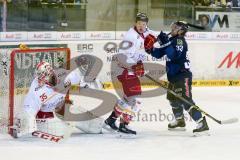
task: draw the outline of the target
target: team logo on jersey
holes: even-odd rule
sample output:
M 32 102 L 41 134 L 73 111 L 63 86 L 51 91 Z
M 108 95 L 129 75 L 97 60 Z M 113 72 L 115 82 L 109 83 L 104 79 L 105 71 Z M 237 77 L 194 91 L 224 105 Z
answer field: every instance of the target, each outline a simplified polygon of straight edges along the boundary
M 37 91 L 41 88 L 43 87 L 41 86 L 37 86 L 35 89 L 35 91 Z
M 179 39 L 177 39 L 177 45 L 183 45 L 183 40 Z
M 183 40 L 179 39 L 177 39 L 177 41 L 176 50 L 182 52 L 183 50 Z

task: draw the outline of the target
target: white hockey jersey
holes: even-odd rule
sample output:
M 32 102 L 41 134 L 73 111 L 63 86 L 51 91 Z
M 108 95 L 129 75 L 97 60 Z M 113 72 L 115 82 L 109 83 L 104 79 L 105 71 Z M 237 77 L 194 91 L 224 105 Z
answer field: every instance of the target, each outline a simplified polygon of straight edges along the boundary
M 38 111 L 49 112 L 53 112 L 55 108 L 63 105 L 65 101 L 65 97 L 68 91 L 69 90 L 64 87 L 64 83 L 71 82 L 71 84 L 79 84 L 81 77 L 75 70 L 68 74 L 68 71 L 64 69 L 59 69 L 55 71 L 55 74 L 57 78 L 57 85 L 53 87 L 47 84 L 42 85 L 44 86 L 39 86 L 37 78 L 35 78 L 31 84 L 30 88 L 27 95 L 26 96 L 24 102 L 24 110 L 28 112 L 29 114 L 36 115 Z
M 143 34 L 143 36 L 141 36 L 133 27 L 128 30 L 128 32 L 124 35 L 123 42 L 124 42 L 123 45 L 122 49 L 119 49 L 119 53 L 127 56 L 127 63 L 132 63 L 134 64 L 141 60 L 142 61 L 146 61 L 147 57 L 147 55 L 144 48 L 144 39 L 147 35 L 151 34 L 155 36 L 156 36 L 156 33 L 154 31 L 147 29 Z

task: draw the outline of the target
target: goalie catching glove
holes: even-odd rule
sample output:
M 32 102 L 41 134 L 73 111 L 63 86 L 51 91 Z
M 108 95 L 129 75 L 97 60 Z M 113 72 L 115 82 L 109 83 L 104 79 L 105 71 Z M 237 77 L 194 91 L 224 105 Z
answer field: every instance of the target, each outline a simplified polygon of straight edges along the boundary
M 154 43 L 158 40 L 155 38 L 156 37 L 150 34 L 145 38 L 144 42 L 144 46 L 145 50 L 148 54 L 151 54 L 151 52 L 153 48 Z

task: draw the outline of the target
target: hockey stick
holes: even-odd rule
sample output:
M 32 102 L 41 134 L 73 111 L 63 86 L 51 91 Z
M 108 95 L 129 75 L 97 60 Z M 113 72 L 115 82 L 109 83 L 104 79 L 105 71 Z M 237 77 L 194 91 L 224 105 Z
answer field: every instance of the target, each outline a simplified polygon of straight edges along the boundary
M 35 131 L 31 133 L 32 136 L 38 138 L 50 141 L 51 142 L 59 143 L 64 142 L 70 138 L 72 133 L 72 131 L 74 128 L 75 127 L 70 124 L 72 123 L 65 122 L 66 126 L 66 129 L 65 127 L 63 135 L 59 136 L 60 135 L 50 134 L 50 133 L 39 130 Z
M 50 142 L 54 142 L 58 143 L 64 140 L 64 136 L 58 136 L 51 134 L 50 134 L 46 132 L 38 131 L 34 131 L 33 133 L 32 131 L 32 136 L 35 137 L 50 141 Z
M 147 74 L 145 74 L 145 78 L 146 77 L 152 81 L 157 84 L 161 87 L 165 89 L 179 99 L 195 108 L 196 109 L 211 119 L 219 124 L 230 124 L 238 122 L 238 118 L 232 118 L 224 120 L 219 120 L 209 114 L 200 108 L 199 106 L 195 105 L 183 97 L 179 95 L 172 90 L 167 87 L 156 80 Z
M 10 135 L 14 138 L 28 137 L 30 136 L 46 140 L 57 143 L 65 141 L 71 136 L 72 131 L 74 128 L 74 126 L 69 122 L 65 122 L 63 121 L 65 128 L 63 129 L 63 133 L 62 135 L 58 135 L 51 133 L 47 132 L 49 131 L 40 130 L 36 130 L 32 132 L 21 133 L 18 126 L 10 126 L 10 127 L 13 131 L 12 135 Z M 54 123 L 54 126 L 56 122 L 48 122 L 47 126 L 50 123 Z M 45 122 L 44 120 L 43 122 Z
M 201 30 L 205 30 L 205 27 L 196 25 L 189 23 L 187 23 L 187 25 L 193 28 L 195 28 Z
M 201 30 L 205 30 L 206 28 L 202 26 L 197 25 L 183 21 L 178 21 L 181 22 L 189 26 L 190 27 L 195 28 Z

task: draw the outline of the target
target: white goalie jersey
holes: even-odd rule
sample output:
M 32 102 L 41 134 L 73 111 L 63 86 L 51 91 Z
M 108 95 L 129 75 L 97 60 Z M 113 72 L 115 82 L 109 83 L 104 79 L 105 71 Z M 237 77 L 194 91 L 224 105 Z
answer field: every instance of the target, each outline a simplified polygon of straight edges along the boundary
M 47 84 L 42 85 L 44 86 L 39 86 L 37 78 L 34 79 L 27 95 L 24 102 L 24 110 L 31 114 L 36 115 L 38 111 L 47 112 L 53 112 L 55 108 L 60 107 L 64 105 L 66 95 L 69 89 L 69 87 L 65 87 L 69 84 L 72 85 L 79 85 L 80 87 L 87 88 L 95 88 L 93 89 L 101 88 L 102 85 L 100 81 L 97 79 L 91 82 L 86 82 L 84 79 L 84 74 L 77 69 L 68 74 L 68 71 L 64 69 L 59 69 L 54 72 L 57 78 L 56 82 L 57 82 L 56 86 L 51 86 Z
M 34 79 L 27 95 L 24 102 L 24 110 L 30 114 L 36 116 L 36 115 L 38 111 L 47 112 L 53 112 L 55 108 L 63 106 L 65 101 L 65 97 L 68 91 L 69 87 L 67 84 L 72 84 L 74 85 L 79 84 L 81 77 L 82 79 L 81 75 L 74 71 L 69 74 L 67 70 L 63 69 L 59 69 L 55 71 L 54 71 L 56 78 L 56 86 L 51 86 L 47 84 L 40 86 L 37 78 Z
M 36 124 L 36 116 L 39 111 L 44 112 L 54 112 L 55 109 L 59 107 L 63 107 L 65 103 L 65 98 L 71 84 L 72 85 L 78 85 L 81 87 L 88 88 L 101 89 L 102 84 L 98 79 L 94 79 L 94 81 L 90 82 L 85 82 L 84 78 L 84 72 L 78 69 L 76 69 L 70 73 L 64 69 L 59 69 L 54 71 L 56 78 L 57 78 L 55 86 L 51 86 L 46 84 L 40 86 L 37 78 L 34 79 L 26 96 L 24 102 L 24 109 L 23 113 L 19 113 L 17 116 L 18 122 L 21 118 L 21 127 L 19 132 L 21 132 L 17 137 L 33 132 L 40 129 L 51 133 L 56 133 L 61 134 L 63 129 L 56 129 L 56 124 L 66 127 L 66 124 L 56 117 L 56 115 L 54 119 L 49 119 L 43 123 L 40 120 L 40 124 Z M 90 123 L 94 123 L 97 121 L 92 121 L 92 122 L 88 122 L 87 127 L 88 127 Z M 83 125 L 81 124 L 75 123 L 76 127 Z M 100 125 L 98 125 L 98 133 L 100 130 Z M 87 130 L 86 128 L 83 130 Z

